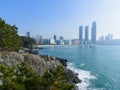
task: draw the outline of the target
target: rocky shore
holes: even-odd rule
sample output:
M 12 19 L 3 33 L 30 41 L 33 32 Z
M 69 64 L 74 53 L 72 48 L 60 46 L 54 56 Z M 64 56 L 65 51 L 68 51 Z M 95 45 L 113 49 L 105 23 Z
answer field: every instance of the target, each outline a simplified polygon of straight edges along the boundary
M 54 69 L 59 65 L 61 65 L 63 67 L 66 74 L 69 78 L 68 81 L 68 83 L 75 83 L 73 84 L 81 83 L 81 81 L 78 77 L 78 75 L 79 74 L 75 73 L 69 69 L 66 68 L 67 64 L 67 60 L 62 58 L 50 56 L 48 55 L 40 55 L 40 56 L 28 53 L 20 53 L 14 52 L 11 52 L 7 53 L 0 53 L 0 64 L 2 64 L 14 66 L 21 63 L 21 62 L 25 61 L 32 69 L 37 71 L 38 73 L 42 75 L 42 72 L 43 74 L 46 70 L 50 70 Z

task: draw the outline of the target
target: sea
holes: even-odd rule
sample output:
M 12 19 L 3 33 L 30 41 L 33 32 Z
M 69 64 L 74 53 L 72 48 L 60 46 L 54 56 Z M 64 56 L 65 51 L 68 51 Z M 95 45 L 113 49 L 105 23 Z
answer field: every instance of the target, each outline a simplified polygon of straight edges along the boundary
M 64 58 L 68 60 L 68 64 L 67 68 L 71 69 L 72 70 L 76 73 L 78 73 L 78 77 L 82 80 L 82 83 L 75 84 L 79 87 L 79 90 L 120 90 L 120 46 L 97 46 L 99 45 L 93 46 L 83 46 L 75 45 L 73 46 L 52 46 L 44 47 L 44 49 L 40 49 L 39 52 L 39 54 L 46 55 L 52 55 L 52 56 Z

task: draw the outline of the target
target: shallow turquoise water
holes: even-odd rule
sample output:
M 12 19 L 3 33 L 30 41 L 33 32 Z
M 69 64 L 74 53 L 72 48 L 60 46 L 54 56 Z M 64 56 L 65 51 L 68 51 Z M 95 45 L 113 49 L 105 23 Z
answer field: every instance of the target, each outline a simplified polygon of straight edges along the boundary
M 48 54 L 54 56 L 60 57 L 68 59 L 68 60 L 71 64 L 70 68 L 74 67 L 74 71 L 76 68 L 76 72 L 78 72 L 82 75 L 80 77 L 83 81 L 84 82 L 80 84 L 80 90 L 120 90 L 120 46 L 92 46 L 91 48 L 88 46 L 54 46 L 52 47 L 47 47 L 44 49 L 39 51 L 41 55 L 42 54 Z

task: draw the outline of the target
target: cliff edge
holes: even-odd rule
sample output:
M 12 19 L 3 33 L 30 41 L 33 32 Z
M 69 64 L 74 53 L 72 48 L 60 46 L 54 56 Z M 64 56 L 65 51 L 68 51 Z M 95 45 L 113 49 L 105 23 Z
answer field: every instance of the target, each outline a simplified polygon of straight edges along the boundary
M 67 64 L 67 60 L 62 58 L 55 57 L 47 55 L 40 55 L 40 56 L 32 54 L 26 53 L 8 52 L 10 53 L 0 53 L 0 64 L 2 64 L 14 66 L 18 64 L 20 64 L 20 63 L 25 61 L 32 69 L 37 71 L 38 73 L 42 75 L 46 70 L 51 70 L 57 68 L 58 65 L 61 65 L 63 67 L 66 74 L 69 78 L 68 82 L 71 83 L 75 83 L 73 84 L 78 83 L 82 82 L 81 81 L 77 76 L 77 74 L 70 70 L 66 68 Z

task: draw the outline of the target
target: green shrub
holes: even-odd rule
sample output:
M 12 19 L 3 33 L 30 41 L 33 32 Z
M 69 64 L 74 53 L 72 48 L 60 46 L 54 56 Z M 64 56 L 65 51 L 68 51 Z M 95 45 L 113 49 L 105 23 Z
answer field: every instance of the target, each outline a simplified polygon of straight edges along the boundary
M 17 67 L 1 65 L 0 68 L 0 78 L 2 81 L 2 85 L 0 85 L 0 90 L 71 90 L 75 87 L 73 86 L 75 85 L 67 83 L 66 74 L 65 76 L 64 70 L 62 66 L 58 66 L 56 69 L 52 70 L 48 71 L 50 70 L 45 71 L 43 75 L 41 76 L 35 71 L 34 71 L 24 62 L 19 65 L 17 65 Z

